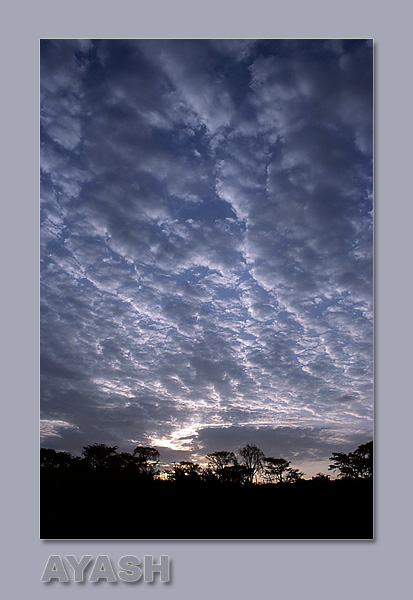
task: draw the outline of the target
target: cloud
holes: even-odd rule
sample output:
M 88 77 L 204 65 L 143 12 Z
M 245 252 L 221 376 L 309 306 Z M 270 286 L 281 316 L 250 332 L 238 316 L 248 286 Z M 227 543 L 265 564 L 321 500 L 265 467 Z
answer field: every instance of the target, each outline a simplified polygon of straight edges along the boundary
M 70 451 L 97 440 L 128 448 L 132 440 L 161 445 L 173 452 L 199 451 L 202 430 L 225 434 L 254 426 L 266 428 L 291 428 L 291 442 L 301 427 L 316 445 L 312 427 L 350 431 L 372 430 L 372 49 L 366 41 L 222 40 L 58 40 L 41 43 L 41 277 L 42 415 L 46 422 L 70 422 L 74 427 L 56 429 Z

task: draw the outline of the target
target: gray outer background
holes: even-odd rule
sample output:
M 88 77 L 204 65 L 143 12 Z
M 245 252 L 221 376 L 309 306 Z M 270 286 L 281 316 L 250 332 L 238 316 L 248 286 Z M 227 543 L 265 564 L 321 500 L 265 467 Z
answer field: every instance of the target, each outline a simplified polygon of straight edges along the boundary
M 379 3 L 348 0 L 344 3 L 318 0 L 282 3 L 259 0 L 242 5 L 241 1 L 152 0 L 152 4 L 136 1 L 42 1 L 9 3 L 3 5 L 1 46 L 2 68 L 2 109 L 3 167 L 2 230 L 3 283 L 2 306 L 3 425 L 2 444 L 2 555 L 1 589 L 7 598 L 48 597 L 131 597 L 187 599 L 267 597 L 337 599 L 371 597 L 405 597 L 410 590 L 410 544 L 409 540 L 411 472 L 406 466 L 412 416 L 409 365 L 412 352 L 406 324 L 410 312 L 410 246 L 411 200 L 410 183 L 412 150 L 407 136 L 411 135 L 411 16 L 406 2 Z M 376 542 L 47 542 L 38 540 L 38 84 L 38 39 L 44 37 L 178 38 L 182 37 L 227 38 L 320 38 L 373 37 L 375 41 L 376 76 L 376 182 L 375 205 L 376 247 Z M 123 554 L 170 554 L 172 562 L 172 584 L 88 584 L 40 584 L 40 578 L 49 554 L 100 554 L 116 560 Z M 151 511 L 137 498 L 132 498 L 121 519 L 152 518 Z M 85 498 L 79 498 L 93 520 L 93 509 Z M 154 518 L 174 518 L 166 512 Z

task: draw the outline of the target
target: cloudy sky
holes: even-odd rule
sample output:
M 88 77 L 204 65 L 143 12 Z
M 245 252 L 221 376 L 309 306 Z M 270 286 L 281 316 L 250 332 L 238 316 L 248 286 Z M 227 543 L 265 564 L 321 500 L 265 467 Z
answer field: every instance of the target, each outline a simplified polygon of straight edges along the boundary
M 214 450 L 237 450 L 248 442 L 258 445 L 267 456 L 283 456 L 310 475 L 326 468 L 331 451 L 348 451 L 372 438 L 373 416 L 372 375 L 372 44 L 370 40 L 45 40 L 41 44 L 41 415 L 42 445 L 79 454 L 86 443 L 103 442 L 130 451 L 138 444 L 157 446 L 165 462 L 199 458 Z

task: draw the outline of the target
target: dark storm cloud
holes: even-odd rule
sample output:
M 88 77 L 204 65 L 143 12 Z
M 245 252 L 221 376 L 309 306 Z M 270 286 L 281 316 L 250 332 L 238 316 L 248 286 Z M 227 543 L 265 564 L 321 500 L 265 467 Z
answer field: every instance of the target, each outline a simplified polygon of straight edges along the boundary
M 291 428 L 291 445 L 300 427 L 306 431 L 308 447 L 318 447 L 314 432 L 323 428 L 355 432 L 372 430 L 372 49 L 369 41 L 135 40 L 52 40 L 41 43 L 41 284 L 42 416 L 45 442 L 78 451 L 83 444 L 103 440 L 127 448 L 134 443 L 154 444 L 186 458 L 201 448 L 204 432 L 227 435 L 250 426 L 266 432 L 274 426 Z

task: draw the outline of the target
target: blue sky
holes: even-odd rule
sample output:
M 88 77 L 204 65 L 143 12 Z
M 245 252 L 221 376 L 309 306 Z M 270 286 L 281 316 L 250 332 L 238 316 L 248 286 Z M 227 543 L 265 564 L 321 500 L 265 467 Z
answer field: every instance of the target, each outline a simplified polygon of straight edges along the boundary
M 78 454 L 85 443 L 104 442 L 129 451 L 139 444 L 157 446 L 165 463 L 185 459 L 198 460 L 211 450 L 237 450 L 248 442 L 258 445 L 267 456 L 283 456 L 310 475 L 326 468 L 331 451 L 348 451 L 372 438 L 373 418 L 372 70 L 372 42 L 361 40 L 43 40 L 41 47 L 41 416 L 42 445 Z

